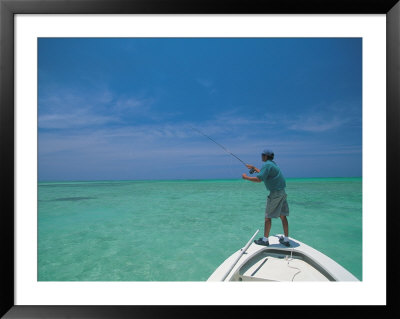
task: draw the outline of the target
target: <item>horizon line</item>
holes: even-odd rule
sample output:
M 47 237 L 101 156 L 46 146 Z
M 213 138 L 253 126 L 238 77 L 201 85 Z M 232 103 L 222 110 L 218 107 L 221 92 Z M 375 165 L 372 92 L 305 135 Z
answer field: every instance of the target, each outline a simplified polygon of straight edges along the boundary
M 239 181 L 244 179 L 240 178 L 185 178 L 180 179 L 93 179 L 79 180 L 75 179 L 67 180 L 40 180 L 36 181 L 39 183 L 62 182 L 120 182 L 125 181 L 123 182 L 136 181 L 161 181 L 159 182 L 166 181 L 200 181 L 223 180 L 237 180 Z M 285 180 L 306 179 L 346 179 L 362 178 L 362 176 L 338 176 L 334 177 L 333 176 L 329 177 L 289 177 Z

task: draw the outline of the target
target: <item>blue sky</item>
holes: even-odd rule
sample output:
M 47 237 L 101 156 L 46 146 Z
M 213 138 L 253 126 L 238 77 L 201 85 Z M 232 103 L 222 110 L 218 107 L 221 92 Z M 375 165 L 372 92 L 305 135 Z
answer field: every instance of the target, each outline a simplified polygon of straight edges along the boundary
M 190 127 L 195 127 L 214 139 L 245 162 L 261 167 L 261 151 L 267 147 L 275 152 L 275 159 L 287 178 L 308 177 L 350 177 L 362 175 L 362 40 L 358 38 L 177 38 L 79 38 L 39 38 L 38 43 L 38 168 L 39 180 L 109 180 L 241 178 L 241 174 L 248 171 L 242 163 Z

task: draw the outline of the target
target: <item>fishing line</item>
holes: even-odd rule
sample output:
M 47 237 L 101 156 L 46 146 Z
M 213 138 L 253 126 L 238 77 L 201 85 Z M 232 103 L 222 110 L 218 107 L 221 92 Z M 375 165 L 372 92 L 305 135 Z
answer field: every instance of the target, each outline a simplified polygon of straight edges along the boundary
M 223 149 L 223 150 L 237 159 L 247 167 L 245 162 L 243 161 L 237 156 L 231 152 L 229 150 L 219 143 L 199 130 L 193 127 L 191 127 L 191 128 L 199 133 L 209 139 Z M 249 173 L 252 174 L 256 171 L 252 168 L 253 169 L 250 169 Z

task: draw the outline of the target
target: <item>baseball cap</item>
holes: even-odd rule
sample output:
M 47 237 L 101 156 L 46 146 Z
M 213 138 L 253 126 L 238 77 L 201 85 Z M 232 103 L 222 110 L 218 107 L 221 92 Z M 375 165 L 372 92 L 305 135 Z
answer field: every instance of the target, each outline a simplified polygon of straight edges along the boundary
M 273 156 L 274 154 L 274 152 L 273 151 L 269 149 L 264 149 L 266 150 L 263 150 L 262 154 L 265 155 L 269 156 Z

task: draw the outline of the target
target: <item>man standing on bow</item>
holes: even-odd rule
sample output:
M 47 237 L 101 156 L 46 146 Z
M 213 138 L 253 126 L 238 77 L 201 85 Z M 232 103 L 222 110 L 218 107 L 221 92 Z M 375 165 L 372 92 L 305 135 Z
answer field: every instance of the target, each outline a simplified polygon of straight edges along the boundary
M 253 182 L 259 182 L 263 181 L 266 187 L 270 192 L 267 198 L 266 205 L 265 216 L 264 237 L 254 241 L 255 243 L 261 245 L 269 246 L 269 242 L 268 238 L 271 227 L 271 219 L 280 217 L 283 227 L 284 235 L 279 238 L 280 243 L 288 247 L 290 246 L 288 235 L 288 222 L 287 217 L 289 214 L 289 207 L 287 201 L 287 195 L 285 191 L 286 183 L 285 179 L 278 165 L 273 161 L 274 157 L 274 153 L 270 150 L 267 149 L 262 152 L 262 161 L 265 162 L 261 169 L 261 170 L 251 165 L 247 164 L 245 165 L 259 174 L 255 177 L 252 177 L 242 174 L 242 178 Z

